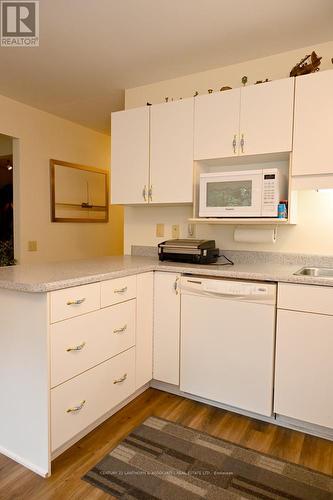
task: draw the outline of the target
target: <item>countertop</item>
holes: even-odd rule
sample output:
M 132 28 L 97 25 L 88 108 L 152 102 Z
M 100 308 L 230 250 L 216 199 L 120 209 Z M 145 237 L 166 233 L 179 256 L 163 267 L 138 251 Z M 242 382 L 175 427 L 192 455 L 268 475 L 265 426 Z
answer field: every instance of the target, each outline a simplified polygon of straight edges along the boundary
M 117 257 L 102 257 L 93 259 L 20 265 L 0 268 L 0 288 L 25 292 L 46 292 L 131 275 L 152 271 L 169 271 L 237 279 L 308 284 L 333 286 L 333 279 L 298 276 L 293 275 L 301 266 L 297 264 L 288 264 L 269 262 L 251 262 L 237 263 L 233 266 L 215 265 L 198 265 L 168 262 L 159 262 L 157 257 L 133 256 L 121 256 Z

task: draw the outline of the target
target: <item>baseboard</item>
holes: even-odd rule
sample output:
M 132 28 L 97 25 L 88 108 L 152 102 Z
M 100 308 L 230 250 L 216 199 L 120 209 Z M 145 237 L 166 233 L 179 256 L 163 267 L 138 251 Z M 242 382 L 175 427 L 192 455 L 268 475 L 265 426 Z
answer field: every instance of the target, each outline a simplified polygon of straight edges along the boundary
M 222 409 L 235 413 L 266 422 L 282 427 L 297 431 L 332 441 L 333 441 L 333 429 L 328 428 L 287 417 L 280 415 L 274 414 L 270 417 L 265 416 L 248 411 L 226 405 L 191 394 L 181 391 L 178 386 L 162 382 L 153 379 L 150 383 L 151 387 L 159 390 L 177 395 Z
M 125 406 L 149 388 L 149 383 L 147 383 L 130 396 L 117 406 L 113 408 L 91 424 L 77 434 L 72 438 L 57 449 L 51 453 L 51 460 L 54 460 L 56 458 L 86 435 L 97 427 L 106 420 L 116 413 Z
M 44 478 L 48 477 L 50 475 L 50 471 L 49 470 L 45 470 L 36 466 L 36 465 L 26 460 L 14 453 L 1 446 L 0 447 L 0 454 L 1 454 L 11 459 L 30 470 L 34 472 L 40 476 Z
M 275 423 L 278 425 L 300 431 L 300 432 L 313 435 L 314 436 L 326 439 L 333 442 L 333 429 L 326 427 L 318 425 L 312 424 L 289 417 L 288 417 L 282 415 L 276 414 L 276 418 Z

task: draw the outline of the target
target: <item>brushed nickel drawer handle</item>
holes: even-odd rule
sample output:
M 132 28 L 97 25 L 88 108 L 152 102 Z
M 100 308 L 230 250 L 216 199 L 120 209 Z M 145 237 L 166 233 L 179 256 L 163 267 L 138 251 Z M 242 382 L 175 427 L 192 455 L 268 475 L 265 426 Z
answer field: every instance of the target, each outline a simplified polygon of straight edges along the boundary
M 244 147 L 245 143 L 244 134 L 242 134 L 241 137 L 240 145 L 241 147 L 241 153 L 244 153 Z
M 76 412 L 81 410 L 84 406 L 86 402 L 86 400 L 84 400 L 77 406 L 75 406 L 66 410 L 67 413 Z
M 85 347 L 86 343 L 87 342 L 82 342 L 81 344 L 74 347 L 67 348 L 66 351 L 66 352 L 79 351 L 80 351 Z
M 69 300 L 67 303 L 68 306 L 73 305 L 79 305 L 83 303 L 86 299 L 87 298 L 80 298 L 82 299 L 73 300 Z
M 119 289 L 115 289 L 114 292 L 115 293 L 125 293 L 127 291 L 128 287 L 126 286 L 124 287 Z
M 127 327 L 127 325 L 126 323 L 123 327 L 116 329 L 113 330 L 113 333 L 118 334 L 116 333 L 121 333 L 125 331 L 126 331 Z
M 232 145 L 233 149 L 233 153 L 236 154 L 236 148 L 237 144 L 236 137 L 236 133 L 233 138 Z
M 127 373 L 125 373 L 122 377 L 116 380 L 114 380 L 113 384 L 116 384 L 124 382 L 127 378 Z

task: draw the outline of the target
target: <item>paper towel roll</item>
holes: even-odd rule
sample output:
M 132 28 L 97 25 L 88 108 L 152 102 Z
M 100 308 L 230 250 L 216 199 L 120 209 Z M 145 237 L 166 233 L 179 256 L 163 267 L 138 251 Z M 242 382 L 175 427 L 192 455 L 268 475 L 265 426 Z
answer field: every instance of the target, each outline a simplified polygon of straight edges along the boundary
M 249 243 L 268 243 L 272 244 L 276 243 L 277 236 L 277 232 L 276 228 L 272 229 L 260 229 L 240 228 L 236 228 L 234 232 L 234 239 L 236 242 Z

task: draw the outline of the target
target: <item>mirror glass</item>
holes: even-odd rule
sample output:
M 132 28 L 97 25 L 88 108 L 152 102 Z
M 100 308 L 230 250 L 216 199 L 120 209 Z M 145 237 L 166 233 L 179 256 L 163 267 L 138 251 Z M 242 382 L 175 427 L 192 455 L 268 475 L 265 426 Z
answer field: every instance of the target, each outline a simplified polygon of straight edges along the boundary
M 53 222 L 108 222 L 108 172 L 104 170 L 91 167 L 83 166 L 61 161 L 50 160 L 51 174 L 51 214 Z

